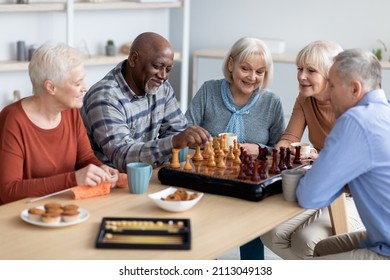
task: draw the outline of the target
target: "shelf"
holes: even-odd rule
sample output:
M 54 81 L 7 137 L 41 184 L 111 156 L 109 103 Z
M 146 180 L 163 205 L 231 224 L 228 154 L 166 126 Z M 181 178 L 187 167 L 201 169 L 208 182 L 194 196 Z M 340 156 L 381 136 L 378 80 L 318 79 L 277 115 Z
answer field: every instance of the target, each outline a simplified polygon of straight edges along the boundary
M 127 58 L 128 56 L 124 54 L 119 54 L 116 56 L 111 56 L 99 55 L 93 56 L 85 61 L 85 66 L 94 66 L 111 65 L 109 64 L 115 65 L 121 61 Z M 0 61 L 0 72 L 8 72 L 23 71 L 27 71 L 28 69 L 28 61 L 24 62 L 22 62 L 14 60 L 9 60 L 11 61 Z M 181 59 L 181 54 L 180 52 L 176 52 L 174 53 L 175 61 L 180 61 Z
M 179 8 L 183 6 L 181 1 L 174 2 L 156 3 L 142 3 L 129 1 L 127 2 L 121 2 L 110 2 L 88 3 L 78 2 L 74 3 L 74 11 L 104 11 L 108 10 L 139 9 L 150 9 L 173 8 Z M 0 13 L 17 12 L 64 12 L 66 9 L 66 3 L 32 3 L 30 4 L 0 4 Z
M 98 10 L 109 10 L 130 9 L 149 9 L 172 8 L 178 8 L 182 7 L 181 1 L 173 2 L 157 3 L 143 3 L 128 1 L 127 2 L 123 1 L 124 2 L 110 2 L 88 3 L 82 3 L 80 2 L 74 3 L 74 8 L 76 11 L 89 10 L 87 11 Z
M 0 13 L 17 12 L 42 12 L 61 11 L 61 12 L 65 11 L 65 7 L 66 7 L 65 3 L 35 3 L 33 4 L 0 4 Z

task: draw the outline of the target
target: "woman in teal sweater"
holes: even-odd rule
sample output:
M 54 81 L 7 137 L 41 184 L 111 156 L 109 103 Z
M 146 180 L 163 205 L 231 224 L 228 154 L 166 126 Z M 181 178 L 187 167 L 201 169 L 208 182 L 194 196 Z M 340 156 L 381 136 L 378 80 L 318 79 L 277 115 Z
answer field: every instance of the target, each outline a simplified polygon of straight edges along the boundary
M 189 125 L 198 125 L 208 130 L 211 135 L 216 136 L 220 133 L 227 132 L 236 133 L 240 144 L 250 154 L 257 155 L 259 146 L 272 149 L 281 137 L 285 127 L 283 110 L 280 98 L 274 93 L 266 90 L 273 76 L 273 65 L 271 53 L 263 41 L 256 38 L 244 37 L 235 42 L 225 58 L 223 66 L 224 79 L 207 81 L 201 87 L 192 101 L 186 113 Z M 264 248 L 259 237 L 240 247 L 241 259 L 264 259 Z

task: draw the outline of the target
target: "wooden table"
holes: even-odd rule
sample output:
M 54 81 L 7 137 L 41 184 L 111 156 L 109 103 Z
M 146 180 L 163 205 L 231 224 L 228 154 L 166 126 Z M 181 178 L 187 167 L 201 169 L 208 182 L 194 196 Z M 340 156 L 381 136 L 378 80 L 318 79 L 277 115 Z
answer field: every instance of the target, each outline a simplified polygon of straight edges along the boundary
M 127 189 L 112 189 L 110 195 L 74 201 L 70 192 L 28 204 L 26 199 L 0 206 L 0 259 L 12 260 L 41 259 L 65 260 L 94 259 L 166 259 L 170 260 L 179 259 L 214 259 L 239 246 L 257 237 L 285 221 L 304 211 L 297 203 L 284 201 L 282 194 L 269 197 L 259 202 L 254 202 L 223 196 L 205 194 L 199 203 L 193 208 L 185 212 L 177 213 L 167 212 L 159 208 L 148 198 L 147 194 L 138 195 L 130 194 Z M 187 218 L 191 220 L 192 246 L 191 250 L 142 250 L 120 249 L 95 249 L 95 242 L 100 224 L 103 217 L 126 217 L 165 218 Z M 49 202 L 74 203 L 90 212 L 90 218 L 82 223 L 68 227 L 56 228 L 49 228 L 32 225 L 25 222 L 19 216 L 24 209 L 41 205 Z M 169 187 L 160 184 L 157 178 L 157 168 L 152 177 L 148 191 L 149 194 Z

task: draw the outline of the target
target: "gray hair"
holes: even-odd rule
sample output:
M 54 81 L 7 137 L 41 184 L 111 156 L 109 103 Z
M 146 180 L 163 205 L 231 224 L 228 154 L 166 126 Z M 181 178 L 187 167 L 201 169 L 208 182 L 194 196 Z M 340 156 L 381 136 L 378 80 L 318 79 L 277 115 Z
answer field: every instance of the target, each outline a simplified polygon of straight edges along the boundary
M 381 69 L 381 65 L 378 59 L 372 52 L 364 50 L 358 49 L 352 49 L 341 52 L 334 59 L 334 63 L 338 65 L 336 70 L 338 76 L 345 84 L 350 82 L 353 80 L 358 80 L 362 83 L 363 89 L 367 92 L 381 87 L 382 74 Z
M 236 41 L 225 57 L 222 69 L 223 70 L 223 74 L 227 81 L 232 82 L 232 76 L 228 68 L 229 58 L 231 57 L 234 63 L 240 63 L 246 60 L 249 56 L 254 55 L 260 55 L 260 57 L 264 59 L 266 69 L 265 74 L 264 80 L 261 86 L 260 91 L 261 92 L 265 91 L 270 83 L 273 77 L 273 62 L 271 53 L 269 49 L 263 41 L 259 39 L 250 37 L 244 37 Z
M 324 78 L 328 79 L 329 70 L 333 63 L 333 58 L 339 53 L 343 51 L 342 47 L 338 44 L 331 41 L 319 40 L 310 43 L 303 48 L 298 54 L 296 58 L 296 63 L 297 67 L 301 67 L 306 64 L 312 64 L 319 68 L 317 70 Z
M 63 43 L 55 44 L 49 43 L 45 43 L 38 48 L 34 53 L 28 67 L 29 74 L 32 85 L 33 94 L 38 94 L 43 90 L 44 80 L 51 80 L 55 85 L 65 80 L 69 76 L 72 69 L 84 63 L 84 55 L 76 49 Z

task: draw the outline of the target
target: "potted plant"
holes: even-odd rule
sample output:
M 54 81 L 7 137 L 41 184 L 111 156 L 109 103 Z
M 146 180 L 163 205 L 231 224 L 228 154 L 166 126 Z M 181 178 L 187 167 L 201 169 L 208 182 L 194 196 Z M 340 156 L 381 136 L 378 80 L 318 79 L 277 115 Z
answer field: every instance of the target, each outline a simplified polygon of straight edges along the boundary
M 111 40 L 107 40 L 107 43 L 105 48 L 106 50 L 106 55 L 109 56 L 115 56 L 116 54 L 116 47 L 113 40 L 109 39 Z
M 382 48 L 373 49 L 372 51 L 374 54 L 378 59 L 378 60 L 382 60 L 382 56 L 383 52 L 387 52 L 387 47 L 385 43 L 383 41 L 379 40 L 377 41 L 381 44 Z

